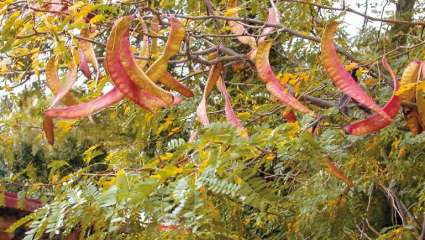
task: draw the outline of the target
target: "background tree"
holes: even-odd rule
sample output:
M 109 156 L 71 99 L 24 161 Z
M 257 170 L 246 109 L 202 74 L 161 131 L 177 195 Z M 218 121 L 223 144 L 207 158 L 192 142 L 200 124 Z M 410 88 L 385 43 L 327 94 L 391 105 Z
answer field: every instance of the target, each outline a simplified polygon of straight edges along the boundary
M 336 88 L 322 66 L 320 43 L 325 26 L 334 19 L 343 20 L 334 40 L 346 68 L 382 107 L 393 93 L 391 78 L 379 63 L 384 53 L 399 78 L 411 60 L 423 60 L 423 18 L 424 2 L 401 0 L 397 2 L 366 1 L 355 8 L 333 1 L 306 2 L 301 0 L 265 1 L 174 0 L 152 1 L 53 1 L 47 2 L 6 0 L 0 4 L 1 33 L 0 38 L 0 120 L 0 181 L 2 190 L 17 191 L 45 201 L 46 206 L 18 222 L 30 226 L 25 239 L 46 237 L 60 238 L 74 232 L 82 239 L 404 239 L 425 239 L 425 200 L 423 146 L 425 139 L 418 119 L 412 119 L 417 103 L 402 102 L 403 114 L 399 114 L 391 125 L 378 132 L 359 137 L 347 135 L 341 127 L 371 114 Z M 78 79 L 71 92 L 79 102 L 89 102 L 112 88 L 111 78 L 105 69 L 106 48 L 113 24 L 120 17 L 128 15 L 136 17 L 131 26 L 130 41 L 140 65 L 151 66 L 163 51 L 169 29 L 167 16 L 173 15 L 184 24 L 186 31 L 180 50 L 168 63 L 168 71 L 193 91 L 195 97 L 183 99 L 182 103 L 153 112 L 146 111 L 127 99 L 87 118 L 72 120 L 55 120 L 55 142 L 53 146 L 48 144 L 42 130 L 44 113 L 53 98 L 46 81 L 46 64 L 54 56 L 58 61 L 57 72 L 61 80 L 78 64 Z M 252 36 L 257 45 L 262 36 L 273 41 L 269 59 L 280 83 L 291 86 L 291 91 L 310 109 L 322 117 L 319 122 L 306 114 L 288 108 L 272 97 L 259 77 L 254 62 L 247 55 L 252 49 L 237 39 Z M 227 122 L 224 108 L 225 100 L 219 91 L 213 91 L 207 100 L 209 124 L 204 127 L 197 119 L 197 110 L 211 67 L 222 62 L 225 68 L 221 74 L 237 116 L 241 120 L 244 131 Z M 357 36 L 347 30 L 352 24 L 349 13 L 363 17 L 365 23 Z M 281 15 L 279 24 L 267 25 L 268 8 L 275 4 Z M 240 23 L 248 31 L 241 35 L 232 34 L 231 23 Z M 269 34 L 261 35 L 265 27 L 275 27 Z M 412 120 L 416 121 L 417 131 L 412 133 Z M 96 58 L 90 57 L 91 46 Z

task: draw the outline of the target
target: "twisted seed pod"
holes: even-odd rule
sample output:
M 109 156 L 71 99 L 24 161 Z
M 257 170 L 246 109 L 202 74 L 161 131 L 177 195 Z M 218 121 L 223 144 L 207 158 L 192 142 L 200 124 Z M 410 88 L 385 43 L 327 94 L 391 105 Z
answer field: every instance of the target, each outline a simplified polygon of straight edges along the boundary
M 76 119 L 86 117 L 103 109 L 118 102 L 124 98 L 124 96 L 118 88 L 114 87 L 114 88 L 105 94 L 89 102 L 84 103 L 67 107 L 53 108 L 46 110 L 44 114 L 49 117 L 53 118 L 68 119 Z
M 326 157 L 324 161 L 324 165 L 326 166 L 326 169 L 329 173 L 342 181 L 347 184 L 348 187 L 353 187 L 353 182 L 332 162 L 330 158 Z
M 268 17 L 266 23 L 270 25 L 275 25 L 279 24 L 279 19 L 280 19 L 278 10 L 277 10 L 276 6 L 273 5 L 272 7 L 268 9 Z M 263 31 L 262 32 L 261 36 L 258 41 L 261 42 L 265 40 L 269 34 L 273 32 L 275 29 L 275 27 L 269 26 L 270 27 L 265 27 Z
M 337 55 L 336 49 L 333 41 L 333 37 L 339 23 L 337 22 L 330 22 L 326 27 L 323 34 L 321 44 L 321 55 L 323 64 L 326 71 L 331 79 L 337 87 L 347 95 L 354 99 L 359 103 L 369 108 L 380 115 L 388 121 L 391 121 L 391 117 L 382 109 L 378 106 L 375 102 L 366 92 L 352 77 L 344 68 Z
M 54 104 L 55 102 L 55 105 L 57 101 L 60 100 L 63 104 L 68 106 L 77 104 L 80 102 L 68 91 L 64 91 L 62 84 L 59 79 L 58 74 L 57 65 L 57 61 L 56 57 L 53 57 L 48 60 L 46 67 L 46 77 L 47 85 L 51 91 L 52 91 L 55 96 Z M 70 83 L 72 88 L 72 84 L 75 80 L 76 74 L 75 69 L 71 69 L 71 71 L 67 73 L 68 86 Z M 61 94 L 60 99 L 56 99 L 59 94 L 60 96 Z M 73 82 L 69 83 L 69 81 Z
M 206 106 L 206 102 L 207 98 L 213 89 L 220 77 L 223 67 L 223 63 L 219 63 L 212 66 L 209 72 L 208 80 L 204 89 L 200 104 L 199 105 L 196 112 L 202 125 L 206 126 L 209 125 L 209 120 L 207 115 Z
M 79 66 L 85 77 L 87 77 L 87 79 L 91 80 L 91 74 L 89 66 L 86 58 L 84 52 L 80 49 L 78 49 L 78 54 Z
M 344 128 L 347 134 L 358 135 L 365 135 L 370 133 L 375 132 L 386 127 L 391 124 L 392 121 L 385 120 L 381 115 L 375 113 L 367 119 L 357 121 L 349 125 Z M 393 95 L 383 108 L 383 111 L 385 111 L 391 119 L 394 119 L 398 113 L 400 109 L 401 103 L 400 98 L 396 94 L 399 88 L 399 84 L 396 78 L 395 74 L 389 65 L 385 57 L 383 57 L 382 62 L 384 67 L 390 74 L 393 81 Z
M 228 23 L 230 27 L 231 32 L 236 35 L 246 35 L 247 31 L 243 25 L 235 21 L 228 21 Z M 225 14 L 226 16 L 231 17 L 237 18 L 239 17 L 237 12 L 238 0 L 229 0 L 227 9 L 228 8 Z M 255 38 L 251 36 L 237 36 L 237 38 L 240 42 L 249 46 L 253 49 L 255 49 L 257 44 Z
M 178 53 L 181 44 L 185 36 L 185 30 L 183 24 L 174 16 L 169 17 L 170 29 L 170 33 L 167 40 L 164 52 L 162 54 L 149 68 L 146 73 L 150 77 L 153 82 L 157 82 L 160 79 L 166 74 L 168 61 L 175 55 Z
M 124 16 L 115 21 L 108 39 L 105 61 L 105 67 L 111 79 L 115 84 L 115 85 L 124 95 L 144 109 L 150 111 L 167 105 L 166 103 L 147 91 L 138 88 L 125 70 L 121 61 L 120 54 L 120 48 L 121 40 L 128 37 L 128 28 L 132 20 L 132 16 Z
M 173 105 L 173 95 L 169 92 L 161 88 L 154 83 L 138 65 L 132 53 L 128 36 L 129 30 L 129 24 L 131 21 L 130 17 L 128 20 L 128 24 L 123 24 L 123 31 L 126 33 L 124 37 L 120 38 L 120 43 L 117 51 L 120 57 L 121 63 L 125 71 L 133 82 L 137 85 L 137 87 L 144 90 L 157 97 L 167 105 Z
M 89 116 L 92 114 L 100 111 L 107 107 L 112 105 L 122 100 L 124 96 L 116 87 L 104 95 L 93 100 L 89 102 L 70 106 L 57 108 L 50 108 L 44 112 L 43 129 L 49 144 L 54 145 L 54 129 L 53 120 L 54 118 L 69 119 L 76 119 Z
M 100 76 L 100 71 L 98 62 L 95 53 L 93 45 L 91 42 L 84 40 L 79 41 L 79 45 L 88 63 L 91 63 L 94 68 L 96 72 L 96 77 L 95 79 L 97 84 Z M 85 29 L 81 31 L 81 36 L 85 38 L 89 39 L 93 36 L 91 36 L 92 32 L 92 29 Z
M 276 77 L 269 62 L 269 54 L 272 44 L 272 40 L 265 40 L 267 41 L 260 42 L 256 54 L 255 63 L 259 76 L 262 81 L 266 83 L 266 86 L 269 92 L 274 96 L 281 102 L 290 107 L 301 112 L 309 115 L 315 118 L 317 118 L 316 114 L 300 102 L 283 88 Z
M 160 82 L 171 89 L 176 91 L 183 95 L 184 96 L 189 98 L 194 96 L 194 95 L 191 89 L 190 89 L 186 86 L 177 80 L 168 72 L 167 71 L 163 77 L 159 79 Z
M 235 113 L 231 104 L 231 98 L 227 91 L 224 81 L 220 77 L 217 82 L 216 85 L 219 90 L 223 96 L 224 97 L 225 105 L 225 112 L 226 118 L 229 123 L 235 127 L 239 129 L 243 129 L 243 126 L 240 120 Z

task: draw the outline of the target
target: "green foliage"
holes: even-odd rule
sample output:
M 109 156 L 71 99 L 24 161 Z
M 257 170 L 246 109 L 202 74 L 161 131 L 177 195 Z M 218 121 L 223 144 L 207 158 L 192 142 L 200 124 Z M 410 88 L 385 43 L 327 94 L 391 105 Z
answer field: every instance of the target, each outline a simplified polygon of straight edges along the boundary
M 0 3 L 0 188 L 43 200 L 46 205 L 16 223 L 11 230 L 25 224 L 28 228 L 25 239 L 63 238 L 74 232 L 81 239 L 387 239 L 417 239 L 421 233 L 425 207 L 425 168 L 424 153 L 425 133 L 414 135 L 407 131 L 403 114 L 399 114 L 393 124 L 379 132 L 362 137 L 347 136 L 341 127 L 354 120 L 365 118 L 368 114 L 351 102 L 347 116 L 342 114 L 337 104 L 340 94 L 323 71 L 317 43 L 280 31 L 272 35 L 274 42 L 270 61 L 281 82 L 292 84 L 298 97 L 305 94 L 333 103 L 333 107 L 329 108 L 307 103 L 316 112 L 324 116 L 315 132 L 311 133 L 312 119 L 297 112 L 296 123 L 285 122 L 281 113 L 287 109 L 272 99 L 252 68 L 237 72 L 228 65 L 223 75 L 234 109 L 249 133 L 247 138 L 224 121 L 223 100 L 217 91 L 212 92 L 208 107 L 211 124 L 202 128 L 195 114 L 206 81 L 208 66 L 187 57 L 186 51 L 196 52 L 221 44 L 242 54 L 250 50 L 230 36 L 226 21 L 211 19 L 185 22 L 190 40 L 170 65 L 170 72 L 181 79 L 194 91 L 195 96 L 174 107 L 155 112 L 146 112 L 127 100 L 93 115 L 91 119 L 57 120 L 55 132 L 57 141 L 54 146 L 48 145 L 41 130 L 43 112 L 49 105 L 51 94 L 46 88 L 44 71 L 46 60 L 54 54 L 63 60 L 59 74 L 63 78 L 71 58 L 70 49 L 77 47 L 79 32 L 90 24 L 95 27 L 94 48 L 99 60 L 104 56 L 106 39 L 114 20 L 120 16 L 132 14 L 150 19 L 149 7 L 159 12 L 193 16 L 207 16 L 204 0 L 164 0 L 160 1 L 123 1 L 119 3 L 76 1 L 69 8 L 69 15 L 59 17 L 51 13 L 40 11 L 25 14 L 13 6 L 22 1 Z M 352 50 L 353 57 L 368 63 L 359 72 L 359 81 L 382 106 L 393 91 L 377 63 L 382 53 L 393 51 L 387 58 L 399 75 L 410 60 L 423 58 L 423 49 L 420 28 L 413 27 L 407 37 L 407 52 L 385 39 L 386 30 L 368 24 L 357 37 L 341 28 L 335 40 L 341 48 Z M 340 12 L 318 9 L 310 5 L 276 0 L 284 26 L 307 36 L 320 36 L 327 21 L 338 16 Z M 73 91 L 83 103 L 103 93 L 109 79 L 101 67 L 102 77 L 97 85 L 81 76 Z M 264 21 L 267 17 L 268 0 L 243 1 L 239 14 L 241 18 L 253 18 Z M 324 161 L 328 156 L 355 185 L 350 189 L 331 172 L 325 168 Z M 223 15 L 228 1 L 211 0 L 218 14 Z M 141 37 L 134 24 L 131 44 L 138 49 Z M 418 3 L 415 15 L 422 19 L 423 3 Z M 261 25 L 250 30 L 254 35 L 261 32 Z M 332 5 L 334 1 L 320 1 L 321 4 Z M 89 22 L 84 21 L 89 14 L 94 14 Z M 350 19 L 346 18 L 344 26 L 350 26 Z

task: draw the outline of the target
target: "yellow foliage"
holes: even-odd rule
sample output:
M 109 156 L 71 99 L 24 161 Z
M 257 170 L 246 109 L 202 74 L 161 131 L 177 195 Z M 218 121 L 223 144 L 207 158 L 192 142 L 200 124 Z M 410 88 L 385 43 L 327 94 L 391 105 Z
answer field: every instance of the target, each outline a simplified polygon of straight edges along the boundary
M 100 180 L 100 184 L 104 190 L 106 190 L 115 185 L 116 183 L 116 178 L 114 177 L 110 178 L 101 178 Z
M 406 154 L 407 150 L 406 152 L 406 148 L 401 148 L 399 151 L 398 158 L 403 158 Z
M 412 90 L 414 90 L 416 86 L 416 83 L 407 83 L 399 87 L 401 88 L 395 94 L 403 99 L 408 98 L 410 97 L 406 95 L 410 95 Z
M 164 154 L 159 156 L 159 159 L 163 161 L 167 161 L 171 160 L 174 156 L 174 155 L 175 154 L 171 153 L 168 152 Z
M 62 120 L 60 121 L 58 121 L 57 125 L 65 134 L 69 132 L 72 128 L 75 122 L 76 122 L 75 120 L 71 121 L 67 120 L 68 121 Z
M 300 127 L 298 123 L 299 122 L 294 122 L 293 123 L 289 123 L 285 124 L 287 125 L 289 129 L 287 133 L 287 135 L 289 138 L 296 137 L 296 136 L 298 133 L 300 129 Z
M 91 23 L 89 24 L 95 24 L 104 20 L 105 16 L 101 14 L 97 15 L 95 17 L 91 18 L 89 22 Z
M 238 114 L 237 112 L 237 116 L 243 121 L 244 121 L 248 120 L 251 116 L 251 113 L 247 112 L 239 112 Z
M 230 8 L 226 9 L 225 14 L 225 16 L 230 17 L 236 16 L 234 15 L 237 14 L 240 9 L 239 7 L 234 7 L 236 8 Z
M 265 157 L 265 158 L 267 161 L 271 161 L 275 159 L 275 154 L 271 153 L 268 153 Z

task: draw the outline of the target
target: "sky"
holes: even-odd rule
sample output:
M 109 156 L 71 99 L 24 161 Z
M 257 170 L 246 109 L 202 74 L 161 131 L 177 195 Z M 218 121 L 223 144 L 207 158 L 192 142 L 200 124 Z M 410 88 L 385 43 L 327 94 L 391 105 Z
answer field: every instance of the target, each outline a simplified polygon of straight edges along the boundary
M 395 14 L 396 6 L 392 3 L 388 3 L 388 1 L 382 0 L 345 0 L 346 5 L 353 9 L 358 11 L 364 13 L 365 8 L 364 7 L 366 2 L 368 2 L 369 7 L 368 11 L 366 15 L 377 17 L 381 17 L 380 13 L 385 6 L 383 17 Z M 356 14 L 348 12 L 343 19 L 344 21 L 344 26 L 346 30 L 349 35 L 354 35 L 358 34 L 362 27 L 364 22 L 364 18 Z M 371 25 L 379 28 L 380 22 L 374 21 L 376 22 L 368 21 L 368 25 Z M 341 7 L 341 4 L 337 4 L 336 6 Z M 375 10 L 379 11 L 379 13 L 376 13 Z M 376 5 L 376 7 L 372 6 Z

